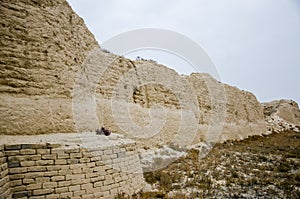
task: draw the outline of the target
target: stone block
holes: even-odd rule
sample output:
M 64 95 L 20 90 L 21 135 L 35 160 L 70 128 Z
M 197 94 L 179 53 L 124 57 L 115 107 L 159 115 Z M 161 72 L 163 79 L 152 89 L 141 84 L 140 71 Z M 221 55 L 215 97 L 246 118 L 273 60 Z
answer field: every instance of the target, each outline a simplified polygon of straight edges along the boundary
M 68 169 L 62 169 L 64 170 L 60 170 L 58 174 L 59 175 L 67 175 L 72 174 L 72 170 Z
M 36 183 L 39 183 L 50 182 L 50 177 L 39 177 L 35 178 Z
M 92 189 L 93 188 L 93 184 L 91 183 L 84 183 L 86 184 L 82 184 L 81 187 L 82 190 Z
M 59 193 L 57 194 L 61 193 L 68 192 L 69 188 L 67 187 L 58 187 L 60 188 L 55 188 L 55 193 Z
M 103 181 L 103 184 L 106 185 L 110 185 L 114 183 L 114 180 L 110 179 L 112 180 L 107 180 Z
M 69 190 L 70 192 L 79 191 L 80 189 L 80 185 L 75 185 L 73 186 L 69 186 Z
M 25 174 L 12 174 L 14 175 L 10 175 L 10 180 L 14 180 L 21 179 L 25 178 Z
M 95 162 L 88 162 L 87 164 L 86 162 L 86 167 L 95 167 L 96 166 Z
M 19 180 L 14 180 L 10 181 L 10 186 L 13 187 L 22 185 L 22 180 L 21 179 Z
M 47 166 L 47 171 L 58 171 L 62 169 L 62 166 L 60 165 L 50 165 L 52 166 Z M 50 160 L 53 161 L 55 160 Z
M 51 176 L 51 181 L 55 182 L 60 181 L 64 181 L 65 180 L 65 176 L 53 176 L 52 178 Z
M 87 192 L 84 190 L 80 190 L 78 191 L 74 191 L 73 195 L 75 196 L 73 197 L 80 196 L 81 196 L 85 194 Z M 81 199 L 81 197 L 79 198 Z
M 28 185 L 28 184 L 32 184 L 36 181 L 33 179 L 23 179 L 23 184 Z
M 42 155 L 42 158 L 40 159 L 45 160 L 53 160 L 57 159 L 57 154 L 46 154 Z
M 44 176 L 50 177 L 58 175 L 58 171 L 46 171 L 45 173 L 44 171 Z
M 17 168 L 10 168 L 9 170 L 9 174 L 15 174 L 26 173 L 27 172 L 27 168 L 25 167 L 19 167 Z
M 29 191 L 21 191 L 19 192 L 15 192 L 12 194 L 12 198 L 18 198 L 27 197 L 31 196 L 31 192 Z
M 38 172 L 47 171 L 47 167 L 45 166 L 34 166 L 32 167 L 28 167 L 28 172 Z M 22 166 L 22 161 L 21 164 Z
M 80 153 L 70 153 L 70 159 L 75 158 L 82 158 L 82 154 Z
M 37 162 L 36 160 L 36 165 L 39 166 L 49 165 L 53 165 L 54 164 L 54 160 L 38 160 Z
M 11 145 L 7 144 L 9 145 L 4 145 L 4 149 L 7 150 L 20 150 L 21 148 L 21 144 L 13 144 Z
M 21 148 L 24 149 L 46 149 L 47 148 L 46 144 L 21 144 Z
M 67 153 L 80 153 L 80 149 L 78 148 L 67 148 L 69 149 L 64 149 L 64 152 Z
M 50 151 L 50 153 L 47 153 L 50 154 L 51 153 L 52 154 L 66 154 L 66 153 L 65 149 L 59 148 L 52 148 L 54 149 L 49 149 Z
M 20 165 L 23 167 L 31 167 L 35 165 L 35 161 L 22 161 L 21 163 L 20 161 Z
M 59 199 L 60 197 L 60 195 L 58 194 L 52 194 L 50 195 L 46 195 L 45 198 L 48 199 Z
M 71 164 L 69 165 L 74 164 L 78 164 L 79 163 L 79 159 L 67 159 L 67 164 Z
M 37 183 L 35 184 L 31 184 L 27 185 L 26 190 L 32 190 L 41 189 L 42 187 L 42 183 Z
M 94 170 L 92 171 L 97 172 L 105 172 L 107 168 L 108 167 L 102 166 L 98 166 L 92 169 Z
M 103 186 L 103 182 L 102 181 L 98 181 L 94 183 L 93 182 L 93 187 L 102 187 Z
M 57 165 L 66 165 L 67 164 L 67 160 L 65 159 L 56 159 L 54 164 Z
M 79 162 L 82 163 L 87 163 L 91 162 L 91 159 L 89 158 L 83 158 L 79 159 Z
M 20 154 L 20 151 L 18 150 L 12 150 L 10 151 L 5 151 L 5 155 L 8 157 L 11 156 L 15 156 Z
M 73 194 L 72 192 L 63 192 L 65 193 L 60 193 L 59 195 L 61 199 L 68 199 L 72 198 Z
M 101 175 L 100 176 L 94 177 L 89 180 L 92 182 L 104 181 L 105 180 L 105 176 Z
M 71 185 L 71 181 L 59 181 L 58 183 L 58 187 L 66 187 Z
M 58 184 L 57 182 L 44 182 L 42 185 L 43 190 L 44 189 L 51 188 L 57 188 Z
M 50 189 L 41 189 L 33 190 L 33 194 L 34 196 L 39 195 L 43 195 L 50 194 L 54 192 L 54 189 L 52 188 L 48 188 Z
M 42 177 L 44 177 L 44 172 L 32 172 L 30 173 L 26 173 L 24 178 L 32 179 Z
M 36 153 L 42 155 L 46 154 L 50 154 L 50 149 L 38 149 L 37 148 Z
M 80 168 L 78 169 L 72 170 L 72 174 L 81 174 L 82 173 L 82 169 Z
M 22 186 L 13 187 L 11 188 L 11 192 L 14 193 L 15 192 L 26 191 L 26 185 L 20 185 Z
M 91 173 L 93 172 L 93 168 L 85 167 L 87 168 L 82 168 L 82 173 L 86 174 Z
M 45 199 L 45 196 L 32 196 L 30 197 L 28 198 L 30 199 Z
M 94 195 L 92 194 L 86 194 L 88 195 L 84 195 L 83 194 L 82 199 L 94 199 Z
M 83 174 L 72 174 L 70 175 L 66 175 L 66 180 L 83 179 L 85 178 L 85 175 Z
M 97 162 L 101 161 L 101 156 L 95 156 L 91 157 L 91 162 Z
M 81 196 L 85 194 L 86 193 L 85 190 L 81 190 L 79 191 L 74 191 L 73 195 L 76 197 L 77 196 Z
M 91 153 L 87 152 L 83 152 L 82 155 L 83 158 L 92 158 L 94 155 Z
M 93 188 L 95 187 L 88 189 L 86 189 L 86 193 L 89 194 L 99 193 L 100 192 L 100 188 L 98 187 Z
M 75 180 L 71 180 L 71 185 L 80 185 L 85 184 L 90 182 L 90 179 L 73 179 Z
M 8 168 L 15 168 L 20 166 L 20 162 L 16 161 L 12 162 L 8 162 L 7 164 Z
M 8 159 L 7 157 L 7 160 L 12 162 L 13 161 L 21 161 L 19 162 L 24 161 L 28 161 L 28 157 L 25 155 L 7 155 Z M 10 152 L 12 152 L 11 150 Z
M 39 154 L 35 154 L 37 155 L 30 155 L 26 156 L 26 160 L 34 161 L 41 160 L 41 155 Z
M 79 169 L 86 167 L 86 165 L 84 164 L 72 164 L 74 165 L 70 165 L 70 169 L 72 170 Z
M 85 175 L 86 180 L 87 179 L 95 177 L 98 177 L 98 173 L 91 171 L 93 172 L 86 173 Z
M 36 154 L 36 150 L 34 149 L 21 149 L 20 152 L 21 155 L 32 155 Z

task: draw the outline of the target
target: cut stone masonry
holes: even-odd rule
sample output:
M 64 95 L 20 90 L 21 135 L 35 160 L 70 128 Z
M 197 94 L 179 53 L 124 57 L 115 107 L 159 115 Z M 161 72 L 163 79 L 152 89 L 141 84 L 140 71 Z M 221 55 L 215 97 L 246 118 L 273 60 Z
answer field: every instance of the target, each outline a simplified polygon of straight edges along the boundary
M 138 155 L 137 155 L 135 142 L 119 138 L 118 141 L 111 140 L 102 136 L 95 136 L 90 133 L 85 133 L 82 137 L 77 134 L 66 136 L 54 135 L 70 139 L 70 142 L 60 143 L 49 143 L 45 141 L 45 137 L 38 137 L 44 142 L 35 142 L 35 139 L 29 143 L 21 144 L 22 142 L 3 144 L 0 145 L 1 176 L 0 185 L 0 198 L 23 198 L 34 199 L 38 198 L 42 199 L 59 198 L 113 198 L 119 193 L 130 195 L 140 191 L 144 185 L 144 180 Z M 5 140 L 10 140 L 10 137 L 4 137 Z M 16 136 L 12 139 L 16 142 Z M 109 142 L 104 144 L 101 142 Z M 118 137 L 114 135 L 113 138 Z

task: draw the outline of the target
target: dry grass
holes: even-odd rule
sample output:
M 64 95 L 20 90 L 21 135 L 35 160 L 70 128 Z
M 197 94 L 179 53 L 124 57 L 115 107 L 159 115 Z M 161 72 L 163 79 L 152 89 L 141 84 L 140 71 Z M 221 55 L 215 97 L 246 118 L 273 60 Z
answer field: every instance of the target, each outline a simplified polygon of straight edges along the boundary
M 299 198 L 300 194 L 300 134 L 293 132 L 283 132 L 278 134 L 276 133 L 266 136 L 253 136 L 242 141 L 231 141 L 221 144 L 216 144 L 212 151 L 203 159 L 198 160 L 198 150 L 190 150 L 187 157 L 179 159 L 164 169 L 144 174 L 146 181 L 156 187 L 157 191 L 138 194 L 132 198 L 218 198 L 255 198 L 259 197 L 268 198 Z

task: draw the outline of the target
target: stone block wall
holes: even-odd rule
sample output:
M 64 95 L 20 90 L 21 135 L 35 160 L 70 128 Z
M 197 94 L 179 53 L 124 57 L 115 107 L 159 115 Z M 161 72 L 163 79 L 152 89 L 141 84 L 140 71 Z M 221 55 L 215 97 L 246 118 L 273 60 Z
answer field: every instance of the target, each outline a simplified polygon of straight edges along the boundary
M 20 198 L 39 199 L 62 198 L 113 198 L 119 193 L 123 193 L 130 195 L 141 190 L 144 184 L 143 176 L 138 156 L 135 150 L 136 146 L 135 143 L 128 143 L 120 145 L 97 147 L 69 146 L 63 146 L 56 144 L 42 143 L 44 144 L 7 144 L 1 146 L 1 179 L 0 198 Z
M 7 159 L 4 152 L 4 146 L 2 145 L 0 145 L 0 199 L 12 198 L 11 197 L 11 195 L 10 184 L 8 172 Z

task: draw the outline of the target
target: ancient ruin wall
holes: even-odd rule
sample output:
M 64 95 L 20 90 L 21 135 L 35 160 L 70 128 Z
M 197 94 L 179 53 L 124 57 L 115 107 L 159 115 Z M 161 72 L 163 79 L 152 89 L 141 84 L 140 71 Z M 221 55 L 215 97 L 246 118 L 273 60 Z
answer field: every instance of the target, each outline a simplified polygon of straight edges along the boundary
M 0 155 L 2 156 L 0 190 L 0 198 L 45 198 L 74 198 L 78 197 L 83 198 L 114 198 L 118 193 L 122 193 L 130 195 L 139 191 L 144 185 L 143 175 L 136 150 L 136 146 L 134 142 L 123 140 L 123 143 L 115 144 L 113 140 L 102 140 L 105 138 L 97 138 L 96 135 L 89 134 L 90 137 L 89 142 L 83 142 L 78 137 L 78 133 L 67 137 L 67 138 L 81 144 L 75 144 L 71 141 L 64 144 L 46 143 L 29 143 L 23 144 L 21 140 L 14 143 L 2 145 Z M 101 147 L 95 142 L 100 140 L 111 143 Z M 89 145 L 92 141 L 95 145 Z M 10 138 L 4 137 L 6 140 Z M 43 140 L 43 137 L 38 137 Z
M 160 132 L 152 136 L 148 139 L 146 144 L 150 145 L 171 143 L 179 129 L 181 124 L 181 111 L 186 108 L 182 106 L 180 97 L 185 96 L 176 94 L 176 89 L 180 84 L 179 80 L 186 81 L 189 85 L 181 93 L 190 98 L 196 97 L 197 105 L 199 109 L 198 121 L 197 124 L 199 128 L 197 134 L 185 134 L 189 136 L 195 136 L 195 142 L 205 139 L 205 135 L 209 130 L 210 126 L 217 121 L 223 126 L 221 135 L 216 135 L 220 140 L 233 139 L 241 139 L 251 135 L 264 133 L 266 129 L 265 127 L 263 110 L 260 104 L 252 93 L 240 90 L 239 89 L 219 82 L 207 74 L 194 73 L 188 76 L 181 76 L 171 69 L 159 64 L 149 61 L 134 61 L 110 54 L 103 58 L 109 60 L 109 66 L 102 75 L 97 88 L 98 110 L 98 118 L 101 118 L 100 123 L 108 127 L 114 131 L 128 133 L 120 128 L 122 122 L 117 120 L 116 114 L 112 110 L 112 102 L 123 98 L 123 103 L 128 103 L 129 116 L 124 113 L 124 117 L 131 117 L 130 120 L 141 126 L 146 126 L 150 124 L 151 119 L 149 114 L 149 110 L 159 107 L 164 107 L 166 112 L 165 117 L 160 119 L 166 119 L 165 123 Z M 173 90 L 166 84 L 157 83 L 139 84 L 139 82 L 145 82 L 153 74 L 147 73 L 143 73 L 141 67 L 148 68 L 155 68 L 156 71 L 163 71 L 166 81 L 172 82 Z M 123 81 L 127 74 L 132 74 L 130 81 Z M 121 93 L 128 93 L 132 93 L 124 98 Z M 122 81 L 123 88 L 118 85 Z M 140 140 L 137 136 L 133 139 Z
M 0 34 L 1 38 L 0 65 L 0 134 L 34 134 L 60 132 L 74 132 L 75 130 L 72 113 L 71 97 L 75 76 L 87 54 L 92 49 L 99 46 L 91 32 L 86 27 L 83 20 L 76 14 L 65 0 L 50 0 L 46 1 L 24 0 L 17 1 L 3 0 L 0 3 Z
M 80 120 L 87 125 L 81 130 L 93 130 L 98 127 L 91 125 L 89 117 L 85 117 L 83 113 L 76 118 L 73 117 L 72 97 L 76 75 L 84 73 L 87 66 L 83 62 L 94 47 L 99 47 L 94 37 L 85 26 L 83 20 L 74 13 L 66 1 L 62 0 L 56 1 L 8 1 L 1 1 L 1 22 L 0 33 L 2 37 L 1 42 L 1 48 L 0 98 L 1 102 L 0 107 L 0 134 L 37 134 L 61 132 L 76 132 L 76 122 Z M 96 60 L 92 63 L 98 66 L 91 72 L 103 71 L 94 84 L 99 84 L 96 88 L 98 123 L 109 127 L 114 131 L 126 134 L 126 130 L 119 128 L 118 123 L 111 110 L 111 100 L 122 100 L 132 108 L 132 120 L 141 126 L 147 126 L 149 122 L 149 109 L 157 107 L 164 107 L 166 111 L 165 124 L 153 137 L 153 143 L 163 144 L 172 142 L 182 123 L 181 114 L 188 107 L 194 111 L 199 125 L 198 141 L 211 125 L 214 121 L 225 121 L 224 132 L 229 134 L 224 139 L 242 138 L 255 133 L 261 133 L 264 129 L 260 122 L 263 116 L 261 107 L 253 95 L 235 88 L 215 82 L 215 90 L 224 90 L 226 98 L 223 102 L 226 108 L 226 118 L 212 118 L 212 115 L 221 115 L 213 104 L 211 91 L 207 85 L 207 77 L 203 74 L 193 74 L 187 77 L 181 77 L 173 70 L 150 61 L 134 61 L 108 53 L 99 51 Z M 124 82 L 123 90 L 116 90 L 118 83 L 130 72 L 134 82 Z M 197 108 L 194 103 L 183 106 L 183 102 L 196 97 Z M 184 80 L 191 85 L 179 88 L 178 80 Z M 195 123 L 185 124 L 183 133 L 191 132 L 190 126 Z M 143 82 L 147 78 L 153 79 L 152 83 L 131 87 Z M 143 66 L 149 69 L 156 71 L 150 75 L 144 71 Z M 163 79 L 169 83 L 169 87 L 162 83 Z M 124 93 L 130 93 L 129 97 L 124 99 Z

